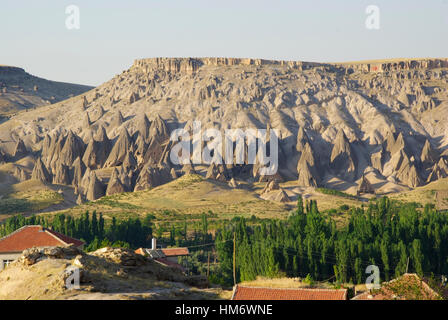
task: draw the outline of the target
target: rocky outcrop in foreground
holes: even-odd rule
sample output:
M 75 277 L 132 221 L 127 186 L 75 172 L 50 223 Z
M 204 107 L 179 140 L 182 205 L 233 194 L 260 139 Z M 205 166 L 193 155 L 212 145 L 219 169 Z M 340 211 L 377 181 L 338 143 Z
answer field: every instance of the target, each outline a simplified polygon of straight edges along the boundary
M 178 269 L 171 267 L 167 267 L 127 249 L 105 247 L 91 253 L 86 253 L 72 246 L 67 247 L 43 247 L 27 249 L 22 253 L 21 257 L 5 269 L 0 272 L 0 299 L 17 299 L 21 300 L 30 299 L 159 299 L 191 299 L 216 297 L 216 291 L 199 289 L 208 286 L 205 277 L 195 276 L 186 276 Z M 80 281 L 80 288 L 70 289 L 66 287 L 66 281 L 73 273 L 77 269 Z

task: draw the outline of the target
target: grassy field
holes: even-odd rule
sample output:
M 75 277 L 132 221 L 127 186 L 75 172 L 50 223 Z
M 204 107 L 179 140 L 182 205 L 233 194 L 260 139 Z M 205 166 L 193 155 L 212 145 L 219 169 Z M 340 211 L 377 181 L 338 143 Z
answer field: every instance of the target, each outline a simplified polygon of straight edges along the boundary
M 38 212 L 49 207 L 60 203 L 64 200 L 63 196 L 56 191 L 40 182 L 33 180 L 28 180 L 23 182 L 14 184 L 7 188 L 3 188 L 0 194 L 1 195 L 0 202 L 0 221 L 14 214 L 29 214 Z
M 85 203 L 81 205 L 75 205 L 63 198 L 69 193 L 60 194 L 56 192 L 59 186 L 48 186 L 36 181 L 29 180 L 24 182 L 12 185 L 3 201 L 3 214 L 0 219 L 8 217 L 12 214 L 37 212 L 48 208 L 44 214 L 52 215 L 58 213 L 62 213 L 77 216 L 87 211 L 102 213 L 106 221 L 114 217 L 119 220 L 149 214 L 153 214 L 156 218 L 157 223 L 183 223 L 186 219 L 190 222 L 199 221 L 203 213 L 207 214 L 208 218 L 215 223 L 225 220 L 229 220 L 236 216 L 243 216 L 249 219 L 253 216 L 263 219 L 277 218 L 282 219 L 287 218 L 290 212 L 295 209 L 298 193 L 302 194 L 305 200 L 317 199 L 319 209 L 323 212 L 346 205 L 351 206 L 361 206 L 361 201 L 338 194 L 325 194 L 314 188 L 299 188 L 294 181 L 285 182 L 280 185 L 288 194 L 291 200 L 287 203 L 282 203 L 260 199 L 260 194 L 266 183 L 260 183 L 248 184 L 244 183 L 237 189 L 230 188 L 226 183 L 205 179 L 199 175 L 186 175 L 174 181 L 150 190 L 117 194 L 103 197 L 95 201 Z M 328 213 L 339 225 L 343 225 L 347 218 L 346 210 L 332 211 Z M 64 207 L 66 201 L 68 205 Z
M 7 190 L 3 190 L 3 197 L 0 201 L 0 220 L 17 213 L 29 214 L 46 210 L 45 214 L 51 215 L 61 213 L 77 216 L 87 211 L 102 213 L 107 221 L 114 217 L 120 220 L 149 214 L 153 214 L 156 218 L 157 223 L 183 223 L 186 218 L 189 222 L 200 221 L 202 214 L 206 213 L 209 219 L 216 223 L 220 221 L 229 220 L 236 216 L 243 216 L 247 218 L 254 216 L 263 219 L 277 218 L 282 219 L 287 218 L 290 212 L 295 209 L 298 194 L 301 194 L 304 200 L 316 200 L 320 211 L 329 216 L 340 226 L 344 225 L 349 216 L 348 207 L 359 207 L 367 203 L 367 199 L 358 198 L 328 189 L 302 188 L 297 186 L 295 180 L 279 184 L 287 193 L 291 201 L 286 203 L 282 203 L 261 199 L 260 195 L 266 183 L 241 184 L 240 188 L 236 189 L 231 188 L 225 183 L 205 179 L 199 175 L 186 175 L 174 181 L 150 190 L 117 194 L 100 198 L 96 201 L 88 202 L 81 205 L 74 205 L 74 200 L 65 199 L 72 190 L 68 187 L 46 185 L 39 182 L 30 180 L 20 183 L 9 185 Z M 437 190 L 448 190 L 448 179 L 443 179 L 412 191 L 389 195 L 393 199 L 408 202 L 434 203 Z M 0 183 L 5 180 L 5 173 L 0 171 Z M 64 195 L 57 192 L 60 188 L 64 189 Z
M 437 196 L 438 191 L 440 194 L 448 190 L 448 178 L 444 178 L 421 187 L 416 188 L 413 190 L 396 194 L 390 195 L 390 198 L 393 199 L 406 202 L 416 202 L 420 203 L 424 205 L 428 203 L 435 204 L 439 210 L 448 210 L 448 200 Z
M 209 217 L 219 217 L 219 219 L 230 219 L 236 216 L 250 217 L 254 215 L 260 218 L 286 218 L 294 204 L 285 204 L 268 201 L 259 198 L 256 193 L 246 187 L 239 189 L 231 189 L 227 184 L 216 181 L 207 180 L 198 175 L 187 175 L 169 183 L 150 190 L 118 194 L 107 196 L 92 202 L 87 202 L 81 205 L 63 210 L 49 212 L 45 214 L 63 213 L 77 216 L 87 210 L 91 212 L 95 210 L 102 213 L 106 220 L 113 216 L 119 219 L 125 219 L 129 217 L 143 216 L 147 214 L 153 214 L 159 222 L 183 222 L 186 216 L 189 221 L 199 219 L 203 213 L 207 213 Z

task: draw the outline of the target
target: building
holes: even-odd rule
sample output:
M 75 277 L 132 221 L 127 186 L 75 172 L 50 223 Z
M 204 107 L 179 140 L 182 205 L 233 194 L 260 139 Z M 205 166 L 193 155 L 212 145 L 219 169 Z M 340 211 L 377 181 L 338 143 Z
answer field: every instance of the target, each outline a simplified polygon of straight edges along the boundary
M 136 253 L 148 257 L 164 265 L 169 266 L 175 267 L 183 271 L 185 271 L 183 267 L 178 263 L 178 257 L 183 256 L 188 256 L 189 252 L 188 248 L 184 247 L 176 248 L 157 248 L 157 241 L 154 237 L 152 240 L 152 248 L 140 248 L 134 251 Z
M 19 257 L 24 250 L 34 247 L 65 246 L 72 244 L 81 249 L 83 248 L 84 242 L 67 236 L 47 228 L 45 228 L 39 225 L 29 225 L 23 227 L 0 239 L 0 270 Z
M 352 300 L 439 300 L 441 299 L 440 295 L 436 292 L 421 278 L 416 274 L 406 273 L 400 277 L 387 282 L 383 283 L 380 289 L 373 289 L 359 294 L 352 298 Z
M 236 285 L 233 291 L 232 300 L 348 300 L 347 289 L 323 289 L 301 288 L 277 288 L 255 287 Z

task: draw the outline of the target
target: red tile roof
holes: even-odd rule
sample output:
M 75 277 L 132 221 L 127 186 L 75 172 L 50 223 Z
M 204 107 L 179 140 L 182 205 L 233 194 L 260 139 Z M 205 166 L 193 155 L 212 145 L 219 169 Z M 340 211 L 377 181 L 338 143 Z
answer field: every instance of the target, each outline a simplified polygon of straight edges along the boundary
M 289 289 L 279 288 L 248 287 L 237 285 L 234 290 L 232 300 L 347 300 L 347 289 L 316 289 L 294 288 Z
M 165 256 L 167 257 L 182 256 L 189 255 L 189 252 L 188 248 L 184 247 L 182 248 L 165 248 L 161 249 Z
M 433 290 L 427 283 L 416 274 L 409 274 L 409 273 L 388 282 L 383 283 L 381 288 L 376 290 L 374 289 L 360 294 L 351 299 L 353 300 L 435 300 L 440 299 L 440 295 Z
M 189 251 L 187 247 L 181 247 L 179 248 L 172 248 L 154 249 L 156 250 L 145 248 L 139 248 L 135 250 L 135 253 L 146 256 L 149 254 L 150 256 L 157 257 L 169 257 L 184 256 L 189 255 Z
M 21 252 L 26 249 L 34 247 L 53 246 L 62 246 L 70 244 L 73 244 L 78 247 L 84 244 L 82 241 L 66 236 L 62 234 L 37 225 L 30 226 L 25 226 L 0 239 L 0 253 L 13 252 Z

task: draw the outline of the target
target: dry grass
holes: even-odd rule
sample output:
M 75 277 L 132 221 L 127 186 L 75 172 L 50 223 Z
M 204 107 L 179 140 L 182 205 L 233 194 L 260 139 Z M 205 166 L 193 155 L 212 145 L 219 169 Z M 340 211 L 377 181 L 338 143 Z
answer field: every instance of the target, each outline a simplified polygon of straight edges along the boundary
M 88 203 L 63 211 L 72 214 L 77 215 L 87 210 L 101 212 L 106 216 L 135 215 L 143 215 L 147 213 L 153 213 L 159 218 L 166 218 L 167 210 L 176 215 L 197 215 L 211 210 L 222 218 L 231 218 L 235 216 L 244 216 L 249 217 L 253 215 L 264 218 L 287 218 L 291 206 L 260 199 L 257 194 L 248 189 L 231 189 L 227 184 L 216 181 L 207 180 L 198 175 L 187 175 L 169 183 L 150 190 L 137 192 L 118 194 L 102 198 L 96 201 Z
M 448 190 L 448 178 L 444 178 L 428 184 L 424 186 L 416 188 L 410 191 L 390 195 L 390 198 L 406 202 L 416 202 L 420 203 L 424 205 L 430 203 L 435 204 L 438 209 L 446 209 L 443 199 L 437 201 L 436 197 L 438 192 L 443 192 Z

